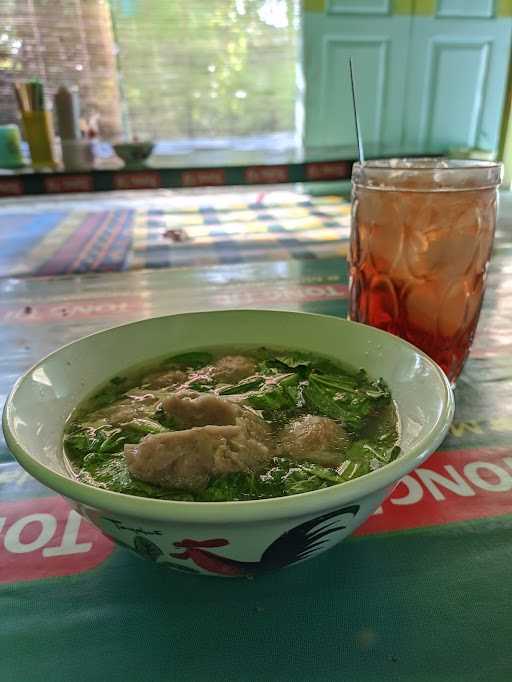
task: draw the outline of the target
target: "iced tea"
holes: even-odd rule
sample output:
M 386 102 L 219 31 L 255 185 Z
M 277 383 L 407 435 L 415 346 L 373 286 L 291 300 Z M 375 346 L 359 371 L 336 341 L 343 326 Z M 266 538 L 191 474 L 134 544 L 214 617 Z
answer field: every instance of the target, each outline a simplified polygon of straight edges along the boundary
M 496 223 L 497 188 L 500 181 L 501 165 L 490 162 L 468 161 L 448 161 L 436 159 L 394 159 L 355 164 L 352 177 L 352 219 L 350 261 L 350 318 L 385 330 L 404 338 L 423 350 L 439 364 L 453 383 L 458 377 L 470 349 L 480 312 Z

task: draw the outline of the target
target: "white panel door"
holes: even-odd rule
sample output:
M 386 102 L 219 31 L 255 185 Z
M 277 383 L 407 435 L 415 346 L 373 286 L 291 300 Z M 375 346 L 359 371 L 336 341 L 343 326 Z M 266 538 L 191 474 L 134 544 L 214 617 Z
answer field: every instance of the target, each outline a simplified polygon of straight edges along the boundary
M 314 0 L 317 11 L 304 12 L 305 125 L 304 140 L 306 151 L 319 149 L 319 155 L 344 153 L 355 157 L 355 137 L 347 63 L 349 56 L 353 58 L 358 93 L 361 126 L 367 156 L 415 153 L 442 153 L 457 147 L 477 147 L 492 151 L 497 150 L 510 56 L 512 18 L 503 15 L 503 2 L 496 0 L 415 0 L 411 3 L 386 0 Z M 397 9 L 409 6 L 410 13 L 396 14 Z
M 367 154 L 393 153 L 400 148 L 402 141 L 407 56 L 411 16 L 393 16 L 390 0 L 327 0 L 324 12 L 306 13 L 304 24 L 304 66 L 306 79 L 305 110 L 305 148 L 339 148 L 354 153 L 355 136 L 347 60 L 352 57 L 358 93 L 359 115 Z
M 511 18 L 496 18 L 494 0 L 471 1 L 467 0 L 438 0 L 436 14 L 431 17 L 415 17 L 412 29 L 405 124 L 405 145 L 429 153 L 443 152 L 456 147 L 480 148 L 493 151 L 497 150 L 503 104 L 506 91 L 511 39 Z

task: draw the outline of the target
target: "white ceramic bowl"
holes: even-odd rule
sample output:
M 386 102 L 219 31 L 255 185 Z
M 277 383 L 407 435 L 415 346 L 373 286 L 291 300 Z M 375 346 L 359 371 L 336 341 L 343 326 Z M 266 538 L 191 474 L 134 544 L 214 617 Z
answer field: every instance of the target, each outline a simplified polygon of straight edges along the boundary
M 30 474 L 71 501 L 75 509 L 115 541 L 152 560 L 176 569 L 212 575 L 233 576 L 253 575 L 291 565 L 326 550 L 354 531 L 386 498 L 401 478 L 420 464 L 441 444 L 453 417 L 454 397 L 444 373 L 423 353 L 399 338 L 373 328 L 332 317 L 281 311 L 236 310 L 186 314 L 149 319 L 117 327 L 85 337 L 50 354 L 17 381 L 7 401 L 3 419 L 5 437 L 13 454 Z M 287 347 L 327 355 L 365 369 L 376 378 L 382 376 L 391 388 L 401 422 L 403 456 L 376 471 L 341 485 L 288 497 L 253 501 L 205 503 L 147 499 L 101 490 L 76 481 L 69 475 L 63 460 L 62 436 L 66 420 L 76 405 L 104 381 L 142 362 L 197 347 L 247 344 Z

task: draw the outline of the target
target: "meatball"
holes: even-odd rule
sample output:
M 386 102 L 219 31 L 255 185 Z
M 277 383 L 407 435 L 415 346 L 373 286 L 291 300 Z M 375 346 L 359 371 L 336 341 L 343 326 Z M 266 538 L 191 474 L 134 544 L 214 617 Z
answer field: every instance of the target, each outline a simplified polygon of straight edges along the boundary
M 211 476 L 234 472 L 246 472 L 259 469 L 270 457 L 269 448 L 263 443 L 253 438 L 243 423 L 238 425 L 210 426 L 196 427 L 185 430 L 146 436 L 138 445 L 125 445 L 124 454 L 128 469 L 132 475 L 142 480 L 170 488 L 178 488 L 194 491 L 205 489 Z
M 177 421 L 182 430 L 146 436 L 138 445 L 126 445 L 124 453 L 129 472 L 137 478 L 169 488 L 180 488 L 193 491 L 204 489 L 212 476 L 235 472 L 256 471 L 271 458 L 269 428 L 262 418 L 251 410 L 232 403 L 228 400 L 212 394 L 205 394 L 185 390 L 173 394 L 162 401 L 162 407 L 167 414 Z
M 177 387 L 183 385 L 187 380 L 187 374 L 180 370 L 166 370 L 166 371 L 153 374 L 147 380 L 148 385 L 152 388 L 160 388 Z
M 104 409 L 97 413 L 98 416 L 106 417 L 110 422 L 111 424 L 116 425 L 133 420 L 138 417 L 138 406 L 131 403 L 118 403 L 120 404 L 115 404 L 110 407 Z
M 255 360 L 246 356 L 225 356 L 217 361 L 213 369 L 213 377 L 220 382 L 234 384 L 254 374 L 256 370 L 257 365 Z
M 211 394 L 185 390 L 172 394 L 162 401 L 162 406 L 167 415 L 175 420 L 179 426 L 185 428 L 210 425 L 235 425 L 237 415 L 240 413 L 240 408 L 226 399 Z
M 242 427 L 249 438 L 257 440 L 266 444 L 270 448 L 271 434 L 271 428 L 261 417 L 250 409 L 248 408 L 244 407 L 239 409 L 238 415 L 236 419 L 236 424 Z
M 154 405 L 157 401 L 157 397 L 150 393 L 128 391 L 127 393 L 129 400 L 116 403 L 108 407 L 102 409 L 95 413 L 95 416 L 107 419 L 113 425 L 118 425 L 128 423 L 134 419 L 147 416 L 146 410 L 150 406 Z
M 294 459 L 311 461 L 319 464 L 337 466 L 344 460 L 343 454 L 348 444 L 348 439 L 345 431 L 341 425 L 329 418 L 311 415 L 307 415 L 292 422 L 284 430 L 281 435 L 281 446 L 282 454 Z

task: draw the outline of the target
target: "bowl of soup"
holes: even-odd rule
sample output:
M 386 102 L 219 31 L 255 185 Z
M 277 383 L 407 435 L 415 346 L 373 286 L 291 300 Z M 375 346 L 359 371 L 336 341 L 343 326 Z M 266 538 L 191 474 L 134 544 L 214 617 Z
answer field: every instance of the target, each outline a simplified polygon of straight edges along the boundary
M 443 371 L 422 352 L 397 337 L 371 327 L 327 316 L 281 311 L 229 310 L 166 316 L 118 326 L 75 341 L 47 356 L 17 381 L 7 401 L 3 421 L 6 442 L 21 465 L 40 482 L 67 498 L 76 510 L 116 542 L 169 569 L 227 577 L 259 575 L 299 563 L 325 551 L 358 528 L 383 502 L 403 476 L 423 462 L 441 443 L 453 418 L 453 395 Z

